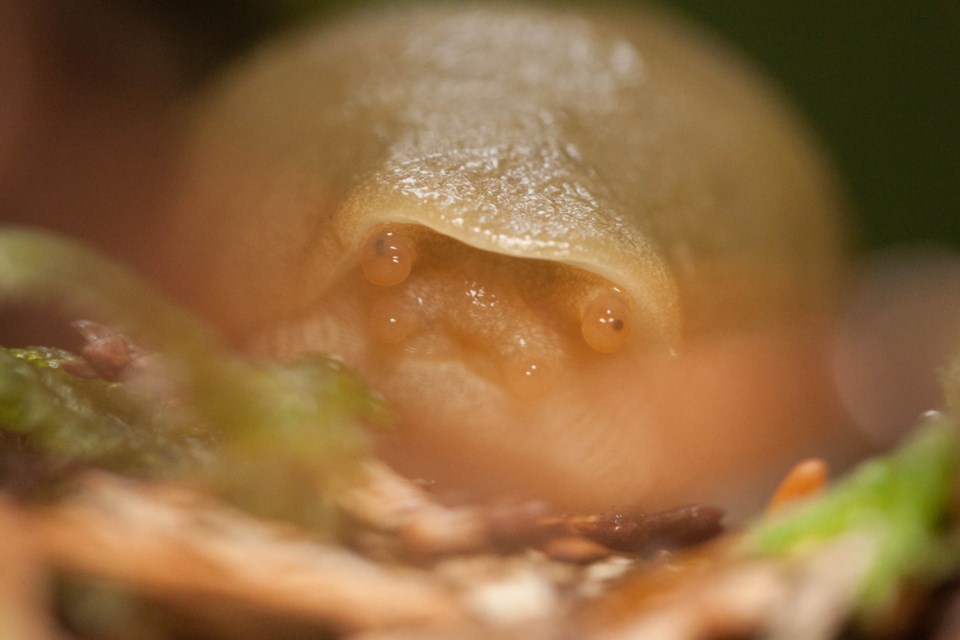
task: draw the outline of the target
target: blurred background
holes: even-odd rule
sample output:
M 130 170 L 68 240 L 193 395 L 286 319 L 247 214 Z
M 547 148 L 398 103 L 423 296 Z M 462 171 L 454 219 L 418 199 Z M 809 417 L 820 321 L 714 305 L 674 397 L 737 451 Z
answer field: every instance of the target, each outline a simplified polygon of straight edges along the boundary
M 912 241 L 927 241 L 957 245 L 960 241 L 960 4 L 952 0 L 921 0 L 905 3 L 859 0 L 791 2 L 787 0 L 716 2 L 705 0 L 673 0 L 670 4 L 711 25 L 729 37 L 771 73 L 799 103 L 828 144 L 851 191 L 863 246 L 871 248 Z
M 115 200 L 144 162 L 160 162 L 163 158 L 133 158 L 145 149 L 160 155 L 170 151 L 162 109 L 213 74 L 221 66 L 278 29 L 311 18 L 318 19 L 359 3 L 307 0 L 0 0 L 0 76 L 5 96 L 0 98 L 0 167 L 2 216 L 22 220 L 43 220 L 63 205 L 52 192 L 79 208 L 93 181 L 108 169 L 113 178 L 99 193 Z M 878 247 L 906 241 L 929 241 L 960 246 L 960 3 L 950 0 L 920 0 L 916 2 L 743 0 L 719 3 L 708 0 L 662 0 L 683 13 L 714 28 L 764 67 L 797 101 L 828 144 L 851 191 L 863 247 Z M 132 216 L 145 208 L 153 195 L 143 191 L 135 202 L 123 202 Z M 125 159 L 114 168 L 104 156 Z M 159 125 L 136 128 L 159 118 Z
M 949 0 L 902 2 L 800 0 L 662 0 L 664 4 L 717 31 L 765 69 L 800 106 L 833 155 L 850 195 L 857 248 L 864 253 L 907 245 L 928 247 L 927 252 L 885 253 L 912 275 L 885 259 L 864 261 L 852 287 L 837 353 L 838 370 L 850 370 L 854 394 L 880 414 L 906 415 L 940 397 L 932 373 L 960 335 L 960 270 L 957 253 L 930 252 L 929 247 L 960 248 L 960 2 Z M 0 221 L 42 224 L 91 241 L 134 263 L 170 197 L 177 170 L 182 104 L 227 64 L 279 30 L 313 19 L 320 20 L 361 3 L 314 0 L 0 0 Z M 0 310 L 0 344 L 32 341 L 42 321 Z M 902 396 L 894 392 L 924 371 L 922 399 L 900 409 L 877 405 L 877 398 Z
M 305 0 L 0 0 L 0 214 L 6 219 L 37 221 L 54 220 L 80 232 L 119 211 L 142 222 L 162 200 L 165 164 L 176 145 L 166 108 L 215 73 L 221 66 L 276 30 L 309 19 L 319 19 L 359 3 Z M 960 4 L 954 0 L 920 0 L 916 2 L 743 0 L 719 3 L 708 0 L 662 0 L 693 19 L 712 26 L 766 69 L 796 100 L 828 144 L 851 191 L 861 246 L 875 248 L 911 240 L 960 245 Z

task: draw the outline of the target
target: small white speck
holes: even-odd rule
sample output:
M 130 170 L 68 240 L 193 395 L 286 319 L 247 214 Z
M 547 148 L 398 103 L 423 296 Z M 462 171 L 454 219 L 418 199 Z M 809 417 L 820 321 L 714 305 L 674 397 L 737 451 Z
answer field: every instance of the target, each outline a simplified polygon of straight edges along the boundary
M 546 618 L 554 611 L 557 605 L 557 598 L 553 588 L 545 578 L 530 571 L 517 571 L 501 579 L 483 584 L 467 592 L 464 597 L 466 604 L 473 612 L 491 625 L 505 627 Z

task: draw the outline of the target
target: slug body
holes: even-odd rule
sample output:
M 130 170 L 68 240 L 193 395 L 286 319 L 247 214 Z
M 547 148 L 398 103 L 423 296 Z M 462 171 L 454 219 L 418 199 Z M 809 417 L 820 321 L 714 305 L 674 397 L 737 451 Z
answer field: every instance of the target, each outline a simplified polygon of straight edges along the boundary
M 695 500 L 738 506 L 752 502 L 799 456 L 822 453 L 834 444 L 809 322 L 827 304 L 838 267 L 838 208 L 831 178 L 795 117 L 743 64 L 702 34 L 660 13 L 622 9 L 580 11 L 496 6 L 467 8 L 429 7 L 351 16 L 266 48 L 224 80 L 202 105 L 183 203 L 173 218 L 167 251 L 180 292 L 250 350 L 282 359 L 310 349 L 334 354 L 362 372 L 398 409 L 400 436 L 383 445 L 389 456 L 409 471 L 482 491 L 544 497 L 573 508 L 636 502 L 654 508 Z

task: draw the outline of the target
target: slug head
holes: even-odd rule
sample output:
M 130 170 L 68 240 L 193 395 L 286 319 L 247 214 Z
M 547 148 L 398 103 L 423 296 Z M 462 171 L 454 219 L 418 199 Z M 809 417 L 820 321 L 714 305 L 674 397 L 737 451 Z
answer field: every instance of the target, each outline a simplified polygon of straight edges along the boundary
M 166 248 L 173 280 L 187 298 L 250 349 L 280 359 L 309 349 L 337 355 L 368 377 L 398 407 L 401 437 L 382 448 L 408 471 L 483 491 L 548 498 L 567 506 L 602 507 L 636 500 L 651 508 L 694 500 L 741 506 L 758 497 L 797 456 L 826 454 L 835 439 L 828 431 L 836 416 L 818 356 L 816 315 L 828 306 L 839 262 L 838 201 L 830 173 L 796 117 L 746 66 L 704 35 L 654 11 L 582 10 L 503 6 L 425 7 L 351 17 L 267 49 L 218 85 L 201 108 L 183 205 L 175 214 Z

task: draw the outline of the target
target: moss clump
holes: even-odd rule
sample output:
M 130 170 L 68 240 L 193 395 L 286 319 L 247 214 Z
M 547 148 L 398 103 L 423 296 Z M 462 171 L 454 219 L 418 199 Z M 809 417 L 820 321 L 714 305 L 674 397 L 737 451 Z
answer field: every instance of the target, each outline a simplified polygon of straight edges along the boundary
M 328 524 L 330 493 L 368 451 L 368 435 L 363 426 L 381 421 L 387 413 L 381 398 L 345 367 L 320 355 L 306 356 L 290 364 L 263 363 L 241 358 L 225 349 L 214 332 L 122 268 L 78 244 L 56 236 L 19 229 L 0 229 L 0 304 L 27 299 L 58 304 L 67 312 L 119 327 L 158 354 L 163 366 L 143 370 L 118 382 L 74 376 L 63 367 L 74 356 L 52 349 L 0 350 L 0 448 L 24 447 L 33 453 L 74 466 L 94 466 L 137 475 L 190 477 L 207 482 L 214 490 L 258 514 L 294 520 L 323 528 Z

